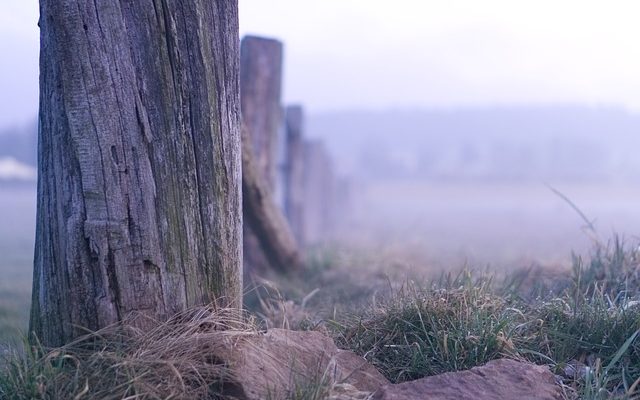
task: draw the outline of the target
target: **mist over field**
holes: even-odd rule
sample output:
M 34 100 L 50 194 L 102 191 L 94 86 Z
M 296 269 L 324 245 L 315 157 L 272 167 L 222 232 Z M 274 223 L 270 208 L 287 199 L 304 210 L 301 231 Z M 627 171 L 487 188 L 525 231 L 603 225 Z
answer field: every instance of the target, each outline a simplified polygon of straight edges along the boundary
M 353 204 L 352 223 L 342 234 L 360 243 L 368 241 L 379 246 L 408 250 L 416 264 L 455 267 L 462 265 L 524 266 L 534 263 L 566 263 L 570 258 L 571 251 L 584 252 L 592 245 L 593 238 L 584 232 L 585 222 L 570 203 L 579 208 L 593 223 L 602 240 L 607 240 L 614 232 L 630 239 L 634 238 L 640 217 L 636 204 L 639 195 L 640 161 L 635 155 L 640 145 L 640 116 L 616 107 L 545 106 L 428 110 L 349 111 L 312 115 L 309 120 L 309 135 L 323 139 L 334 158 L 337 170 L 352 180 Z M 564 200 L 554 189 L 568 198 Z
M 394 180 L 463 181 L 560 182 L 607 182 L 640 181 L 640 160 L 633 155 L 640 144 L 640 115 L 613 107 L 590 107 L 574 105 L 515 106 L 421 110 L 415 109 L 394 109 L 375 111 L 342 111 L 311 115 L 308 128 L 310 136 L 323 138 L 336 161 L 338 170 L 368 181 Z
M 0 281 L 0 344 L 6 340 L 20 340 L 16 328 L 26 332 L 30 300 L 32 276 L 35 232 L 35 207 L 36 193 L 35 188 L 32 184 L 24 185 L 11 185 L 0 183 L 0 273 L 2 277 Z
M 153 3 L 77 1 L 0 1 L 0 127 L 0 399 L 134 398 L 283 400 L 456 398 L 479 400 L 523 398 L 581 400 L 640 399 L 640 53 L 638 49 L 640 3 L 635 0 L 608 2 L 533 0 L 384 1 L 378 0 L 230 0 L 157 2 Z
M 517 3 L 496 1 L 454 3 L 401 1 L 397 8 L 375 1 L 311 3 L 307 2 L 240 0 L 239 35 L 256 34 L 281 39 L 285 45 L 282 104 L 302 103 L 307 114 L 305 136 L 323 141 L 348 194 L 336 237 L 351 243 L 412 249 L 420 264 L 457 265 L 463 262 L 501 264 L 519 261 L 567 260 L 571 250 L 584 251 L 591 241 L 583 232 L 584 220 L 548 186 L 564 194 L 591 219 L 604 239 L 614 231 L 631 238 L 638 221 L 636 188 L 640 182 L 640 159 L 636 155 L 639 146 L 640 114 L 628 110 L 638 110 L 638 55 L 634 51 L 638 28 L 635 2 L 599 3 L 538 1 Z M 2 24 L 0 47 L 13 56 L 2 62 L 2 114 L 0 120 L 0 178 L 2 195 L 13 200 L 16 188 L 35 184 L 38 53 L 39 49 L 38 8 L 36 3 L 7 2 L 0 4 Z M 15 222 L 26 239 L 34 236 L 30 213 L 3 206 L 0 213 L 28 219 Z M 8 255 L 0 253 L 0 266 L 8 265 Z M 31 259 L 32 249 L 23 253 Z
M 640 146 L 640 116 L 615 107 L 546 106 L 417 110 L 347 111 L 309 114 L 306 127 L 309 137 L 323 140 L 334 162 L 334 170 L 344 180 L 348 193 L 334 236 L 325 239 L 362 248 L 380 249 L 420 270 L 458 268 L 464 264 L 479 267 L 488 265 L 504 267 L 528 266 L 535 263 L 565 265 L 570 259 L 571 251 L 586 253 L 592 243 L 592 237 L 584 231 L 585 222 L 566 200 L 553 192 L 552 188 L 562 193 L 592 221 L 603 241 L 615 233 L 632 240 L 640 223 L 640 213 L 637 204 L 640 194 L 640 160 L 635 154 Z M 5 274 L 15 274 L 28 283 L 33 250 L 35 193 L 34 180 L 18 183 L 0 185 L 2 196 L 0 242 L 4 249 L 0 257 L 0 266 Z M 11 158 L 31 168 L 35 167 L 35 125 L 0 133 L 0 160 Z

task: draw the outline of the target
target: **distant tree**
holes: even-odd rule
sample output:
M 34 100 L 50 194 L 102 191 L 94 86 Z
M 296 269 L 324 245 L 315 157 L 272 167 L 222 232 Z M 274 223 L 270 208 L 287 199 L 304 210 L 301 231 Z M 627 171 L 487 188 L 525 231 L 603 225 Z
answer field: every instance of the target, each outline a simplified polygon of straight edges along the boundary
M 237 0 L 107 1 L 71 0 L 40 0 L 41 46 L 37 224 L 31 329 L 45 345 L 62 345 L 83 332 L 82 328 L 97 329 L 118 321 L 135 311 L 161 320 L 187 307 L 221 299 L 225 305 L 240 306 L 242 242 L 238 23 Z

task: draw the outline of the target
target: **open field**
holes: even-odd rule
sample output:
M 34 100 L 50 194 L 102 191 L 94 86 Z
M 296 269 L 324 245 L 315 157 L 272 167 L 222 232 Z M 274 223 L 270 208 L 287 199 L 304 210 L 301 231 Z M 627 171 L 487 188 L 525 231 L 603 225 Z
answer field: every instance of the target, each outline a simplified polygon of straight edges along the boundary
M 322 331 L 342 347 L 363 356 L 392 382 L 400 382 L 450 371 L 460 371 L 503 356 L 545 365 L 563 379 L 566 400 L 610 398 L 635 399 L 640 383 L 640 341 L 640 310 L 634 302 L 640 294 L 636 231 L 640 221 L 637 206 L 640 190 L 627 186 L 564 185 L 556 187 L 596 223 L 597 238 L 582 229 L 585 223 L 571 206 L 543 185 L 393 183 L 364 186 L 342 231 L 335 238 L 339 244 L 313 251 L 309 268 L 303 276 L 258 283 L 264 287 L 250 291 L 246 302 L 251 312 L 249 329 L 257 332 L 267 326 Z M 211 382 L 224 378 L 224 371 L 216 370 L 181 387 L 153 380 L 158 370 L 149 369 L 149 359 L 139 358 L 140 348 L 168 348 L 164 340 L 186 340 L 164 332 L 161 339 L 141 333 L 127 340 L 114 331 L 115 337 L 99 336 L 105 347 L 98 353 L 71 347 L 53 351 L 28 349 L 24 357 L 4 360 L 12 371 L 0 376 L 0 389 L 11 398 L 71 398 L 88 390 L 92 398 L 111 398 L 114 386 L 124 394 L 152 398 L 183 390 L 176 398 L 189 398 Z M 0 343 L 14 345 L 22 339 L 28 320 L 35 224 L 35 188 L 15 187 L 0 192 Z M 332 393 L 334 383 L 314 378 L 296 389 L 287 399 L 324 399 Z M 181 383 L 185 359 L 173 359 L 169 351 L 166 359 L 152 360 L 171 370 Z M 131 367 L 125 376 L 108 374 L 126 361 Z M 122 340 L 130 344 L 131 355 L 118 346 Z M 622 242 L 610 241 L 614 232 L 626 239 Z M 533 265 L 543 265 L 550 270 L 526 270 Z M 465 266 L 477 271 L 458 274 Z M 572 249 L 584 257 L 571 259 Z M 77 360 L 73 365 L 64 362 L 65 358 Z M 441 276 L 440 271 L 450 271 L 453 275 Z M 180 357 L 200 357 L 187 352 Z M 577 364 L 580 376 L 572 371 Z
M 236 399 L 236 388 L 251 377 L 231 373 L 234 365 L 211 361 L 230 352 L 229 346 L 243 354 L 242 341 L 263 337 L 265 328 L 283 327 L 294 331 L 310 331 L 336 343 L 339 348 L 356 352 L 394 384 L 449 372 L 463 371 L 502 358 L 537 364 L 552 372 L 551 380 L 559 398 L 570 400 L 639 399 L 640 389 L 640 308 L 636 300 L 640 294 L 640 273 L 636 247 L 623 248 L 615 239 L 610 247 L 597 247 L 590 257 L 574 259 L 573 269 L 564 276 L 564 286 L 530 275 L 531 271 L 502 280 L 495 275 L 462 270 L 430 280 L 408 281 L 375 294 L 375 287 L 361 288 L 362 281 L 375 282 L 377 277 L 364 275 L 361 270 L 338 269 L 337 263 L 322 264 L 320 257 L 303 275 L 271 283 L 260 305 L 239 319 L 236 311 L 206 307 L 196 307 L 148 330 L 141 330 L 127 325 L 110 327 L 61 348 L 49 349 L 30 347 L 24 356 L 9 356 L 6 369 L 0 368 L 0 394 L 12 399 L 81 398 L 107 399 L 122 398 Z M 258 397 L 291 400 L 320 400 L 342 398 L 370 398 L 371 392 L 357 391 L 358 397 L 345 396 L 344 385 L 329 371 L 294 362 L 271 364 L 260 372 L 302 377 L 286 384 L 283 395 Z M 320 292 L 311 289 L 319 282 L 325 283 Z M 261 360 L 270 360 L 269 353 L 258 353 Z M 525 284 L 529 276 L 535 279 L 535 285 Z M 359 293 L 359 301 L 350 297 Z M 334 307 L 326 307 L 333 300 Z
M 33 253 L 35 234 L 35 187 L 0 187 L 0 342 L 19 339 L 19 332 L 24 332 L 27 327 L 31 288 Z
M 342 234 L 343 240 L 358 247 L 377 249 L 377 254 L 386 249 L 408 260 L 418 269 L 427 267 L 441 269 L 457 268 L 465 264 L 475 267 L 488 266 L 498 268 L 529 265 L 533 263 L 568 265 L 572 251 L 584 253 L 593 246 L 593 236 L 584 230 L 585 222 L 571 206 L 542 183 L 454 183 L 389 182 L 367 185 L 360 188 L 353 217 Z M 636 206 L 640 200 L 640 186 L 628 184 L 558 184 L 551 185 L 566 196 L 593 222 L 600 240 L 605 240 L 615 233 L 626 239 L 635 239 L 640 232 L 640 209 Z
M 349 255 L 357 260 L 341 260 L 340 265 L 357 265 L 364 270 L 371 267 L 372 272 L 385 274 L 396 280 L 402 280 L 408 273 L 433 276 L 433 272 L 466 266 L 483 267 L 489 265 L 497 269 L 527 267 L 535 263 L 569 267 L 571 251 L 585 254 L 594 243 L 583 231 L 584 222 L 570 206 L 542 184 L 401 183 L 365 185 L 355 198 L 353 210 L 338 236 L 342 247 L 350 248 Z M 26 329 L 30 296 L 35 220 L 35 187 L 1 187 L 0 192 L 0 311 L 0 340 L 16 339 L 18 331 Z M 605 241 L 614 232 L 630 240 L 634 238 L 640 225 L 640 189 L 631 185 L 613 185 L 559 184 L 554 186 L 571 199 L 589 218 L 593 218 L 601 238 Z

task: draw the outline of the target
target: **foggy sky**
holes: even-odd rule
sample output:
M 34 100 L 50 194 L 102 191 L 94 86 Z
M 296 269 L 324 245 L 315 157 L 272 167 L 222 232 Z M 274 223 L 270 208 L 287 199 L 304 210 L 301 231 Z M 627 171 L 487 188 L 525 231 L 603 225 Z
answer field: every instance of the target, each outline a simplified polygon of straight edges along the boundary
M 284 102 L 303 102 L 311 112 L 343 109 L 445 107 L 523 103 L 570 103 L 619 105 L 632 109 L 640 109 L 640 48 L 636 42 L 640 35 L 639 15 L 640 3 L 632 0 L 605 1 L 573 0 L 449 0 L 445 1 L 399 0 L 392 2 L 377 0 L 240 0 L 241 34 L 249 33 L 281 38 L 286 44 Z M 37 1 L 0 0 L 0 115 L 0 128 L 26 123 L 36 115 L 38 96 L 38 54 Z

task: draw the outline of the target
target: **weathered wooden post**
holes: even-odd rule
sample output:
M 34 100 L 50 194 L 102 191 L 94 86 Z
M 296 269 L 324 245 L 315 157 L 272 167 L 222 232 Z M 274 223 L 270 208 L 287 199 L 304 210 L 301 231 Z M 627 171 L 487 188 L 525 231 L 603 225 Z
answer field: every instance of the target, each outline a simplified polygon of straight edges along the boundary
M 285 117 L 285 153 L 284 180 L 284 209 L 293 234 L 297 242 L 301 247 L 305 244 L 304 233 L 304 147 L 303 141 L 304 115 L 302 106 L 298 105 L 293 105 L 286 108 Z
M 242 39 L 241 50 L 240 84 L 242 119 L 249 135 L 256 167 L 260 170 L 270 190 L 274 193 L 277 177 L 277 156 L 278 132 L 282 122 L 281 92 L 283 47 L 281 42 L 277 40 L 253 36 L 247 36 Z
M 192 305 L 199 305 L 223 298 L 224 304 L 240 307 L 242 299 L 241 249 L 241 186 L 238 23 L 237 0 L 179 0 L 157 3 L 152 8 L 145 2 L 40 0 L 41 40 L 37 226 L 30 328 L 45 346 L 63 345 L 88 329 L 95 330 L 122 320 L 133 311 L 161 320 Z
M 284 271 L 296 269 L 300 266 L 301 260 L 295 241 L 283 213 L 276 205 L 274 193 L 277 180 L 277 156 L 278 134 L 282 121 L 282 109 L 280 101 L 282 64 L 282 45 L 279 41 L 252 36 L 246 36 L 241 42 L 241 95 L 242 115 L 245 131 L 243 142 L 243 206 L 245 219 L 244 228 L 244 261 L 245 275 L 255 272 L 263 273 L 270 269 Z

